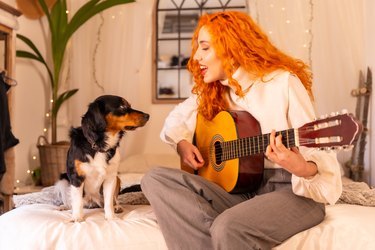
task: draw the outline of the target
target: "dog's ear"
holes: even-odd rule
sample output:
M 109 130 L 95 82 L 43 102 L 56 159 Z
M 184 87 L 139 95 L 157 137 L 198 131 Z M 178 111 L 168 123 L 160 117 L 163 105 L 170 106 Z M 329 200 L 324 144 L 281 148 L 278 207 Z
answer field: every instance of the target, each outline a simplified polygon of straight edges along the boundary
M 99 137 L 102 136 L 105 131 L 106 127 L 106 121 L 104 115 L 104 114 L 101 110 L 99 104 L 96 102 L 94 102 L 89 105 L 88 111 L 84 114 L 83 118 L 82 116 L 81 124 L 84 135 L 93 147 L 94 145 L 92 144 L 96 144 L 98 140 L 103 139 Z

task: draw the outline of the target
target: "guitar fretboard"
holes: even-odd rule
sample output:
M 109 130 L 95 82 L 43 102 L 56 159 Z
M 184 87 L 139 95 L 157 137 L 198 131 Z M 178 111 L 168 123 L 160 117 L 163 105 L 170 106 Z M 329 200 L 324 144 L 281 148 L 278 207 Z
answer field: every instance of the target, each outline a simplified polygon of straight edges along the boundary
M 270 140 L 270 133 L 257 136 L 242 138 L 230 141 L 222 142 L 215 145 L 216 159 L 220 161 L 225 161 L 237 158 L 263 153 L 265 152 Z M 277 135 L 282 134 L 282 142 L 287 148 L 296 147 L 295 129 L 287 129 L 289 130 L 280 131 L 276 133 Z

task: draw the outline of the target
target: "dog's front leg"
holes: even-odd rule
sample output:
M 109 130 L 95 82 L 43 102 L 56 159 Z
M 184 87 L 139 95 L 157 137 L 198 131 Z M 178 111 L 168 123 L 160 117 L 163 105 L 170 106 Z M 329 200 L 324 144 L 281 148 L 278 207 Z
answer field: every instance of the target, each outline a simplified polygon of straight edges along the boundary
M 72 221 L 77 222 L 81 222 L 84 220 L 83 217 L 83 189 L 84 183 L 83 183 L 78 187 L 74 187 L 76 186 L 71 185 L 71 191 L 72 211 Z
M 105 217 L 107 220 L 114 219 L 114 207 L 113 203 L 114 195 L 116 184 L 116 176 L 109 176 L 104 180 L 103 185 L 104 207 Z

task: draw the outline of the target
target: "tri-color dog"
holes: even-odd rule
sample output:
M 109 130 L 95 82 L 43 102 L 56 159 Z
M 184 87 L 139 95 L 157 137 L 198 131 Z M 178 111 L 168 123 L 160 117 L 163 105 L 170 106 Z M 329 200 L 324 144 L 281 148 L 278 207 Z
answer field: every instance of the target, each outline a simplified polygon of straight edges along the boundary
M 89 106 L 87 111 L 82 118 L 80 127 L 71 128 L 70 132 L 71 144 L 68 152 L 67 161 L 67 173 L 71 186 L 72 221 L 79 222 L 84 220 L 83 215 L 83 208 L 84 204 L 93 203 L 100 205 L 104 202 L 105 219 L 114 219 L 114 195 L 117 181 L 117 174 L 120 157 L 118 148 L 121 139 L 126 131 L 133 130 L 146 124 L 149 119 L 149 115 L 143 112 L 132 109 L 130 104 L 122 97 L 110 95 L 99 96 L 94 102 L 92 102 Z M 103 188 L 103 199 L 100 193 L 101 185 Z

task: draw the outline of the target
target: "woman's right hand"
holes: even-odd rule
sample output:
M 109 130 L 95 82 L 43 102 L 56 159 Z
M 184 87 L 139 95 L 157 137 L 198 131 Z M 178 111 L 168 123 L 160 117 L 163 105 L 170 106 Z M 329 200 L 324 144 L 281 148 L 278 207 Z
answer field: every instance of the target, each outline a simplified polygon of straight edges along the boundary
M 204 160 L 201 154 L 196 146 L 185 140 L 181 140 L 177 145 L 177 151 L 180 156 L 181 160 L 183 164 L 190 167 L 195 170 L 196 170 L 204 165 Z

